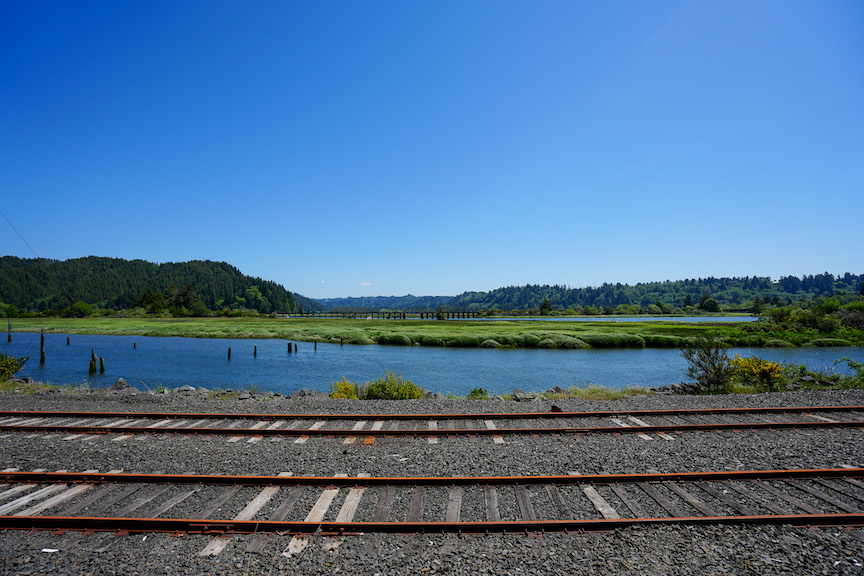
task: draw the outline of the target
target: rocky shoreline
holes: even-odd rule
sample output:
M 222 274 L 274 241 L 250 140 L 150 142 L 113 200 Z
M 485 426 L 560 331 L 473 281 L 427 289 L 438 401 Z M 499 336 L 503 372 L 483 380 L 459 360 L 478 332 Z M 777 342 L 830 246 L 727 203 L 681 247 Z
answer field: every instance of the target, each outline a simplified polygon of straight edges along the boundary
M 280 555 L 290 537 L 273 537 L 261 555 L 244 552 L 248 537 L 239 536 L 217 557 L 198 557 L 210 536 L 139 535 L 116 539 L 105 552 L 94 552 L 106 537 L 96 534 L 68 547 L 69 536 L 0 531 L 0 574 L 380 574 L 621 574 L 635 571 L 649 576 L 670 574 L 861 574 L 864 546 L 862 531 L 836 528 L 752 527 L 640 527 L 603 533 L 492 535 L 366 535 L 347 537 L 334 549 L 330 538 L 314 537 L 302 555 L 289 559 Z M 864 466 L 864 433 L 857 429 L 829 430 L 684 434 L 672 442 L 644 442 L 634 435 L 543 438 L 522 437 L 499 446 L 483 439 L 445 439 L 433 446 L 422 439 L 392 439 L 369 447 L 313 438 L 302 447 L 289 442 L 227 443 L 216 438 L 154 436 L 140 442 L 118 443 L 99 438 L 89 442 L 61 442 L 37 437 L 28 441 L 13 435 L 0 439 L 0 467 L 83 470 L 88 469 L 223 474 L 276 474 L 286 470 L 298 475 L 350 474 L 439 476 L 591 473 Z M 550 411 L 553 405 L 564 411 L 720 407 L 864 405 L 864 390 L 713 396 L 662 395 L 632 396 L 613 401 L 532 399 L 518 402 L 497 400 L 431 399 L 403 401 L 335 400 L 319 394 L 214 394 L 210 391 L 182 389 L 163 394 L 129 393 L 122 385 L 116 389 L 63 390 L 0 394 L 1 410 L 49 410 L 274 413 L 420 413 L 427 414 Z

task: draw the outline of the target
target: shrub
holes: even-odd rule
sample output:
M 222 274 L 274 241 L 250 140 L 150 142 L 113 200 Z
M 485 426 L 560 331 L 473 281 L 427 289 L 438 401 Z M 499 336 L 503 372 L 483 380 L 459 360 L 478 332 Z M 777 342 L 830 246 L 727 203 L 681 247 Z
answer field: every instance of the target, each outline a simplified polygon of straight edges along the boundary
M 534 348 L 538 347 L 542 339 L 536 335 L 532 334 L 525 334 L 522 338 L 522 343 L 523 347 L 528 348 Z
M 730 362 L 734 377 L 743 383 L 755 383 L 770 391 L 776 390 L 783 373 L 780 363 L 766 360 L 757 357 L 747 358 L 742 358 L 736 354 Z
M 726 392 L 733 372 L 724 345 L 718 341 L 699 337 L 696 343 L 692 346 L 681 349 L 681 355 L 688 363 L 687 375 L 697 380 L 698 392 L 702 394 L 713 394 Z
M 819 339 L 815 339 L 810 342 L 810 344 L 819 347 L 839 347 L 852 346 L 851 342 L 847 340 L 838 338 L 823 338 Z
M 445 344 L 443 339 L 439 337 L 427 336 L 422 336 L 419 341 L 420 345 L 424 346 L 428 346 L 443 347 Z
M 446 342 L 446 346 L 451 347 L 460 347 L 469 348 L 481 346 L 486 339 L 485 337 L 477 336 L 458 336 Z
M 414 399 L 419 399 L 423 397 L 424 391 L 422 388 L 403 378 L 402 374 L 394 375 L 393 371 L 387 371 L 384 376 L 377 380 L 366 385 L 363 397 L 367 399 L 401 400 Z
M 684 342 L 682 338 L 677 336 L 657 335 L 647 335 L 643 337 L 646 347 L 655 348 L 679 348 L 683 346 Z
M 382 334 L 376 338 L 378 344 L 386 345 L 390 345 L 411 346 L 412 342 L 410 338 L 404 335 L 400 334 Z
M 487 339 L 481 343 L 481 347 L 486 348 L 499 348 L 502 346 L 500 343 L 493 339 Z
M 470 400 L 483 400 L 489 398 L 489 394 L 484 388 L 480 387 L 475 387 L 469 393 L 466 398 Z
M 29 358 L 29 356 L 25 356 L 17 357 L 8 355 L 4 352 L 0 352 L 0 381 L 4 381 L 10 379 L 22 368 Z
M 593 348 L 644 348 L 646 344 L 645 340 L 640 336 L 629 334 L 590 334 L 581 336 L 581 340 Z
M 359 399 L 360 397 L 358 385 L 354 382 L 350 381 L 343 377 L 341 380 L 331 383 L 331 387 L 330 398 L 339 399 Z

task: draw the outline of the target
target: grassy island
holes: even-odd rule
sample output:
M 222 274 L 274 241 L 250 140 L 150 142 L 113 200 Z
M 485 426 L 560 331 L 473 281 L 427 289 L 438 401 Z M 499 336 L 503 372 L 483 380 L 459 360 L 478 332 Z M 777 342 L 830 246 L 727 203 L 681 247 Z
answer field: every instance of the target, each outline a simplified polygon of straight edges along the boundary
M 717 322 L 693 323 L 669 321 L 643 322 L 579 322 L 452 320 L 389 320 L 245 317 L 235 318 L 147 318 L 91 317 L 87 318 L 17 318 L 12 321 L 14 331 L 40 331 L 79 334 L 170 336 L 206 338 L 256 338 L 359 345 L 377 344 L 410 346 L 453 347 L 578 349 L 601 348 L 679 348 L 689 345 L 698 338 L 716 339 L 729 346 L 746 347 L 835 346 L 864 346 L 864 330 L 841 326 L 828 332 L 801 325 L 762 320 L 755 322 Z

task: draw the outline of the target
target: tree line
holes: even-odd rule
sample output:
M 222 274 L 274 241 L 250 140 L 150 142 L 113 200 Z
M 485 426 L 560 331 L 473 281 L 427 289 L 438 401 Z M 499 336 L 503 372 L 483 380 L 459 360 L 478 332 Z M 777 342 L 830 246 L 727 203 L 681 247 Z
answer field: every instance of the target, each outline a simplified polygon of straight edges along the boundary
M 11 256 L 0 257 L 0 300 L 5 306 L 5 312 L 63 313 L 74 316 L 88 315 L 88 309 L 121 310 L 140 309 L 148 314 L 205 315 L 211 311 L 252 311 L 258 313 L 293 313 L 323 309 L 317 302 L 292 293 L 277 283 L 244 275 L 236 268 L 224 262 L 198 261 L 159 264 L 140 260 L 128 260 L 93 256 L 62 261 L 43 259 L 24 259 Z
M 785 305 L 841 294 L 856 295 L 864 291 L 864 276 L 848 273 L 836 276 L 826 272 L 818 275 L 786 276 L 776 281 L 766 277 L 701 278 L 636 284 L 632 285 L 605 283 L 601 286 L 576 288 L 562 285 L 531 285 L 503 287 L 487 292 L 466 292 L 454 297 L 438 296 L 373 297 L 330 299 L 320 301 L 329 310 L 433 310 L 439 308 L 449 311 L 530 313 L 615 314 L 663 314 L 691 311 L 717 312 L 722 311 L 759 312 L 765 307 Z

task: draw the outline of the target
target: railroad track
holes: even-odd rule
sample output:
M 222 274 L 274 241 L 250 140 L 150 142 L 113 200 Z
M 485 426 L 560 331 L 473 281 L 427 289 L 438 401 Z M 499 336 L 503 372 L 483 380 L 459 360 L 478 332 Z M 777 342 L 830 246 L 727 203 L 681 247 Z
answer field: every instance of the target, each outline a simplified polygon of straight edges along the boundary
M 672 433 L 734 430 L 864 428 L 864 406 L 829 406 L 825 407 L 771 407 L 752 409 L 716 409 L 499 413 L 465 414 L 262 414 L 206 413 L 10 411 L 0 411 L 0 434 L 20 433 L 67 434 L 66 440 L 96 434 L 115 434 L 114 440 L 123 440 L 139 434 L 174 434 L 227 436 L 231 442 L 255 442 L 267 437 L 274 439 L 290 437 L 301 443 L 312 437 L 344 437 L 347 444 L 363 436 L 365 443 L 373 443 L 376 437 L 424 437 L 435 443 L 440 437 L 489 436 L 497 443 L 504 443 L 504 435 L 597 434 L 636 434 L 647 440 L 657 437 L 673 441 Z
M 248 552 L 261 552 L 268 541 L 266 534 L 292 536 L 283 553 L 287 557 L 301 552 L 311 534 L 335 536 L 364 533 L 507 533 L 585 530 L 610 530 L 633 525 L 783 524 L 787 525 L 864 526 L 864 468 L 827 469 L 727 471 L 671 473 L 489 477 L 375 477 L 369 476 L 297 477 L 285 472 L 277 476 L 230 476 L 183 474 L 138 474 L 86 471 L 80 473 L 4 470 L 0 472 L 0 529 L 75 531 L 78 539 L 94 532 L 111 532 L 108 540 L 133 533 L 155 532 L 205 534 L 216 536 L 199 554 L 216 555 L 230 543 L 230 534 L 256 534 L 246 544 Z

